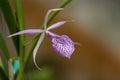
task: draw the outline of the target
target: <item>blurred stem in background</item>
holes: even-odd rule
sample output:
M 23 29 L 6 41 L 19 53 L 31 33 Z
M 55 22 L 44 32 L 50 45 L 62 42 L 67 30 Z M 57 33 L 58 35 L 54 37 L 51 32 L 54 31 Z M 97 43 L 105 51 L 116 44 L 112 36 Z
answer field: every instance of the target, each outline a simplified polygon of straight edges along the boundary
M 7 24 L 7 26 L 9 30 L 10 34 L 12 34 L 18 31 L 18 26 L 15 19 L 12 9 L 10 5 L 9 0 L 0 0 L 0 9 L 2 13 Z M 19 44 L 18 36 L 16 37 L 12 37 L 14 44 L 15 47 L 18 54 L 19 45 L 18 42 Z

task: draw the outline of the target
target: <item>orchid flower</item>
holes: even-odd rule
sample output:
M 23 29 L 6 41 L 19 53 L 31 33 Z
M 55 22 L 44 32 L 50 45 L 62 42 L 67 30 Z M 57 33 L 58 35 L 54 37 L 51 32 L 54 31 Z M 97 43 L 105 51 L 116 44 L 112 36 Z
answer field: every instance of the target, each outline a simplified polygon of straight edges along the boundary
M 47 20 L 49 15 L 52 11 L 56 11 L 63 10 L 63 8 L 58 8 L 56 9 L 50 9 L 47 13 L 45 17 L 44 25 L 44 29 L 29 29 L 25 30 L 12 34 L 7 37 L 10 37 L 15 36 L 23 34 L 34 34 L 38 33 L 41 34 L 41 35 L 33 51 L 33 60 L 35 64 L 36 67 L 40 70 L 40 69 L 35 60 L 38 49 L 42 42 L 45 36 L 46 33 L 52 40 L 52 44 L 53 42 L 52 46 L 55 51 L 64 57 L 68 58 L 69 60 L 71 57 L 71 56 L 73 53 L 75 49 L 74 45 L 75 43 L 66 35 L 60 35 L 62 36 L 53 33 L 49 31 L 56 28 L 57 28 L 61 26 L 67 22 L 69 21 L 61 21 L 54 24 L 48 27 L 47 26 Z

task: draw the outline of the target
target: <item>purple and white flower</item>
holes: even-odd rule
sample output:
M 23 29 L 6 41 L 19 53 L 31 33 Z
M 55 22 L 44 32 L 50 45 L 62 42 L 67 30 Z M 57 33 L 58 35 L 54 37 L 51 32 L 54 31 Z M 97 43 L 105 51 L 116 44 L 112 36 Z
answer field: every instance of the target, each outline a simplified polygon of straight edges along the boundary
M 58 8 L 56 9 L 50 9 L 47 13 L 45 17 L 44 28 L 45 29 L 29 29 L 25 30 L 12 34 L 7 37 L 10 37 L 15 36 L 23 34 L 34 34 L 38 33 L 41 34 L 41 35 L 33 51 L 33 60 L 35 64 L 35 66 L 39 69 L 40 69 L 38 65 L 36 63 L 35 59 L 38 49 L 42 42 L 45 36 L 45 32 L 52 40 L 52 44 L 53 42 L 52 46 L 55 51 L 64 57 L 69 58 L 70 60 L 72 53 L 73 55 L 73 53 L 75 49 L 74 45 L 75 43 L 66 35 L 60 35 L 62 36 L 53 33 L 49 31 L 56 28 L 57 28 L 61 26 L 67 22 L 69 21 L 61 21 L 54 24 L 48 27 L 47 26 L 47 20 L 49 15 L 52 11 L 56 11 L 63 10 L 63 8 Z

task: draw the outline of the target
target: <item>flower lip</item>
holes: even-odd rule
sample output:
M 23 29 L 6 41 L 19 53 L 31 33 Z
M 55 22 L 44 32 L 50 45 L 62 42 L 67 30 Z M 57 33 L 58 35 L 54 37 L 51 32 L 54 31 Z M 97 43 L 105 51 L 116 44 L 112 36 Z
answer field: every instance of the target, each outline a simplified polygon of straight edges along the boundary
M 59 54 L 65 57 L 70 59 L 72 54 L 73 54 L 74 50 L 75 50 L 74 43 L 68 36 L 64 35 L 60 36 L 53 33 L 49 31 L 46 32 L 51 39 L 52 39 L 52 44 L 53 42 L 52 46 L 55 51 Z
M 52 39 L 52 44 L 53 42 L 52 46 L 55 51 L 61 55 L 65 57 L 70 59 L 72 54 L 73 54 L 74 50 L 75 50 L 74 43 L 68 36 L 64 35 L 60 36 L 54 37 Z

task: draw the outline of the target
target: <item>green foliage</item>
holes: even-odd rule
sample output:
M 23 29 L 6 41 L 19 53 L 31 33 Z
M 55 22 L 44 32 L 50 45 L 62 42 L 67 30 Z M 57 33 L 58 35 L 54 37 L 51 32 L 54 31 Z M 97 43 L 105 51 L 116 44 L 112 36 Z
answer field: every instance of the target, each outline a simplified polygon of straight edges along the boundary
M 0 79 L 4 80 L 8 80 L 8 77 L 6 73 L 5 72 L 4 67 L 0 56 Z
M 6 43 L 1 34 L 0 35 L 0 47 L 2 50 L 7 60 L 11 59 L 10 58 L 10 54 L 7 46 Z
M 9 0 L 0 0 L 0 9 L 2 13 L 7 24 L 9 30 L 11 34 L 17 32 L 18 30 L 18 26 L 15 19 L 12 9 L 10 5 Z M 19 41 L 18 37 L 19 36 L 15 37 L 12 38 L 17 51 L 18 53 L 19 47 L 19 43 L 18 45 Z
M 50 69 L 49 68 L 45 68 L 41 71 L 37 71 L 39 70 L 32 71 L 26 74 L 25 78 L 27 79 L 25 80 L 53 80 L 52 73 Z M 31 78 L 31 76 L 32 76 L 32 77 Z

